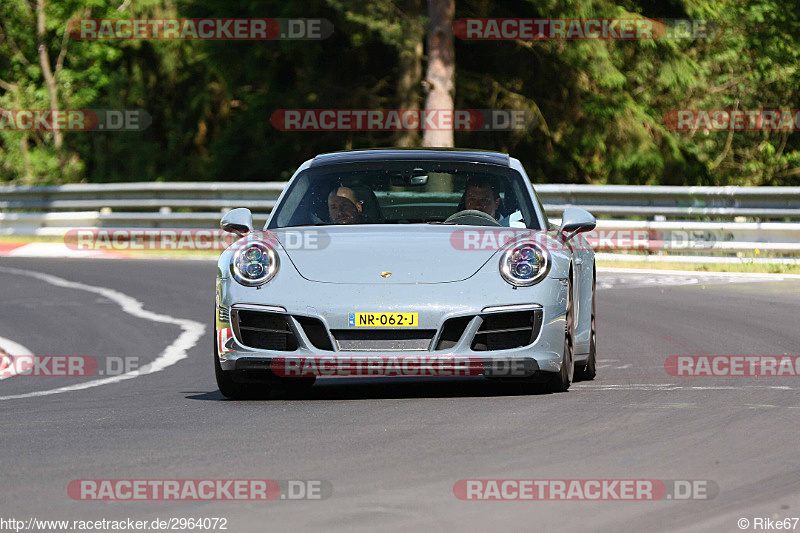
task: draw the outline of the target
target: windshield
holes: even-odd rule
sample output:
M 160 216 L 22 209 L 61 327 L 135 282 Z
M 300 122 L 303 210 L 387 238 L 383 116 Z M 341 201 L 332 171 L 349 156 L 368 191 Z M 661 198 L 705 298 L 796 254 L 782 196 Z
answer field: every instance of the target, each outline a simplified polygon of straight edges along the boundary
M 389 161 L 330 165 L 306 169 L 297 176 L 270 219 L 269 229 L 295 226 L 341 224 L 441 224 L 490 225 L 536 229 L 541 228 L 522 176 L 514 169 L 488 164 L 427 161 Z

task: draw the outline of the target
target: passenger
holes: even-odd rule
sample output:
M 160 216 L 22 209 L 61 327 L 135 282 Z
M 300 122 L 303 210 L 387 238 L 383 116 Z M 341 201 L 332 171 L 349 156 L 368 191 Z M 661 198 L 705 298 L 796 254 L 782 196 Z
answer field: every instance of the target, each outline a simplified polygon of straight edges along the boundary
M 359 224 L 361 221 L 362 205 L 358 200 L 353 190 L 347 187 L 339 187 L 330 192 L 328 199 L 328 207 L 330 219 L 334 224 Z

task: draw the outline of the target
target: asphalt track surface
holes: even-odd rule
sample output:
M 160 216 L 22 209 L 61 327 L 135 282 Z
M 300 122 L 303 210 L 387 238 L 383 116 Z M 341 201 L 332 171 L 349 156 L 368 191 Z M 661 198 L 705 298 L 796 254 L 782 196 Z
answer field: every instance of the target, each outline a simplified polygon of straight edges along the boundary
M 149 373 L 131 379 L 55 394 L 33 395 L 99 378 L 17 377 L 0 380 L 0 518 L 89 520 L 133 518 L 226 517 L 229 531 L 554 531 L 741 531 L 736 522 L 740 519 L 800 517 L 800 457 L 798 453 L 798 377 L 672 377 L 665 371 L 664 362 L 669 355 L 799 355 L 800 279 L 600 273 L 598 277 L 599 372 L 596 381 L 576 383 L 566 394 L 535 393 L 481 379 L 405 378 L 346 381 L 321 380 L 307 393 L 277 396 L 267 401 L 228 401 L 217 391 L 211 363 L 214 263 L 209 261 L 49 260 L 1 258 L 0 336 L 14 341 L 41 355 L 91 355 L 97 357 L 138 357 Z M 74 479 L 255 479 L 329 480 L 334 494 L 326 500 L 252 502 L 132 501 L 75 501 L 67 494 L 67 484 Z M 458 479 L 709 479 L 720 487 L 715 499 L 690 501 L 460 501 L 452 493 Z M 114 289 L 119 295 L 23 274 L 14 269 L 42 273 L 88 286 Z M 160 324 L 144 312 L 171 317 L 172 323 Z

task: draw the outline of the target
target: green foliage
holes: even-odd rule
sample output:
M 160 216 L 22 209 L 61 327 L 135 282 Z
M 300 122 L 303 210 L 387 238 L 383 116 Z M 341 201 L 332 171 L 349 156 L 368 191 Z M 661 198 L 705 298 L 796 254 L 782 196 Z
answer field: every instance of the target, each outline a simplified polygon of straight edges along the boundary
M 153 118 L 152 127 L 140 132 L 65 132 L 63 147 L 56 148 L 53 133 L 0 131 L 0 181 L 39 183 L 159 180 L 278 180 L 287 178 L 302 161 L 322 151 L 392 145 L 398 139 L 390 132 L 281 132 L 269 120 L 275 110 L 291 108 L 398 108 L 413 100 L 397 90 L 419 42 L 424 42 L 427 20 L 424 0 L 113 0 L 47 0 L 45 47 L 56 78 L 58 106 L 63 109 L 145 109 Z M 718 25 L 712 38 L 644 41 L 456 41 L 456 107 L 471 109 L 523 109 L 540 119 L 528 131 L 456 133 L 456 146 L 503 150 L 521 158 L 536 182 L 590 183 L 796 185 L 800 176 L 800 135 L 796 132 L 678 132 L 667 129 L 663 115 L 673 109 L 800 109 L 800 13 L 779 0 L 677 0 L 667 3 L 650 0 L 456 0 L 456 18 L 485 17 L 703 18 Z M 78 41 L 64 37 L 68 20 L 85 17 L 98 18 L 231 17 L 287 17 L 326 18 L 334 24 L 334 35 L 323 41 Z M 36 2 L 31 0 L 0 1 L 0 109 L 51 108 L 50 96 L 37 53 Z M 423 80 L 408 89 L 412 97 L 424 94 Z

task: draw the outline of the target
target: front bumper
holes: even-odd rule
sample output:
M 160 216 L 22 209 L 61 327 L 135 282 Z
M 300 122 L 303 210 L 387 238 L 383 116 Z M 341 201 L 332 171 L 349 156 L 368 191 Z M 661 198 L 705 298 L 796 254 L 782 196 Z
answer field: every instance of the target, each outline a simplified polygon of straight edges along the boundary
M 346 284 L 311 282 L 300 277 L 295 271 L 291 276 L 278 277 L 260 289 L 243 287 L 226 276 L 218 277 L 216 325 L 220 364 L 223 370 L 255 375 L 274 369 L 290 357 L 294 365 L 299 360 L 325 361 L 329 369 L 338 362 L 349 369 L 360 360 L 382 361 L 413 361 L 425 367 L 425 361 L 445 361 L 448 357 L 470 367 L 469 375 L 474 375 L 476 364 L 490 377 L 515 377 L 543 372 L 558 372 L 561 367 L 564 340 L 566 301 L 566 284 L 556 277 L 548 277 L 532 287 L 515 288 L 504 282 L 497 274 L 480 271 L 470 278 L 461 282 L 426 284 Z M 340 332 L 355 331 L 368 334 L 363 328 L 349 328 L 347 319 L 352 312 L 418 312 L 420 325 L 414 330 L 430 332 L 430 342 L 406 343 L 365 345 L 358 349 L 346 349 L 355 345 L 340 342 Z M 534 340 L 526 345 L 509 349 L 482 349 L 474 340 L 488 316 L 523 310 L 536 310 L 540 318 Z M 292 350 L 254 348 L 243 342 L 243 333 L 236 324 L 237 310 L 260 311 L 283 317 L 296 342 Z M 441 343 L 448 320 L 463 317 L 466 325 L 461 333 L 449 343 Z M 322 350 L 319 339 L 311 340 L 304 320 L 318 321 L 331 344 Z M 399 330 L 381 327 L 380 332 Z M 348 373 L 343 375 L 371 375 Z

